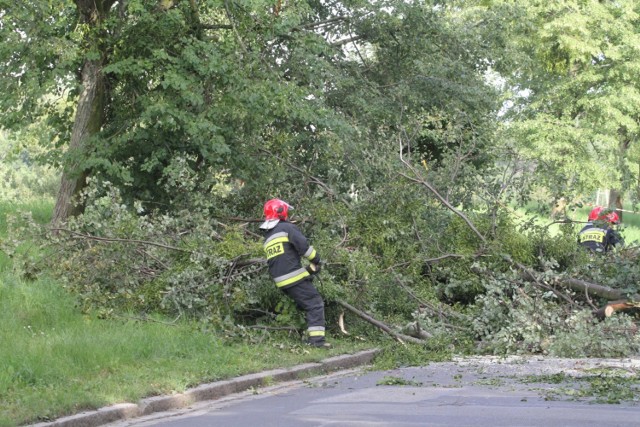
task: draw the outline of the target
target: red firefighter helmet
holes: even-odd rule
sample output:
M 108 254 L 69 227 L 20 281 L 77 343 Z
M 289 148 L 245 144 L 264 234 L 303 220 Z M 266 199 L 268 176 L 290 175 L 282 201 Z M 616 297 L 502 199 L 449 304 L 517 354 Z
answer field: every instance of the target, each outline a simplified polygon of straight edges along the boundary
M 591 210 L 588 217 L 588 221 L 595 221 L 597 220 L 609 222 L 611 224 L 619 224 L 619 215 L 614 211 L 608 211 L 604 208 L 599 206 Z
M 285 202 L 279 199 L 271 199 L 264 204 L 263 213 L 264 211 L 265 222 L 261 224 L 260 228 L 265 229 L 270 229 L 274 227 L 278 222 L 282 220 L 286 220 L 288 216 L 289 209 L 292 209 L 292 206 Z

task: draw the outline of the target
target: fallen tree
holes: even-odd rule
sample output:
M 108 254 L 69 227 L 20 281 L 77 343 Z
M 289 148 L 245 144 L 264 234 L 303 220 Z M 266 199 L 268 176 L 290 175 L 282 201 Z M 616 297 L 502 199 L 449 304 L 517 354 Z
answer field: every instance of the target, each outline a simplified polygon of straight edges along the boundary
M 616 312 L 629 310 L 640 307 L 640 294 L 634 294 L 629 295 L 621 289 L 616 289 L 596 283 L 592 283 L 584 280 L 568 277 L 560 279 L 557 283 L 562 286 L 585 295 L 588 301 L 592 295 L 610 301 L 602 307 L 593 311 L 594 316 L 600 319 L 610 317 Z M 534 273 L 528 268 L 520 264 L 516 263 L 518 267 L 523 273 L 523 279 L 540 284 Z

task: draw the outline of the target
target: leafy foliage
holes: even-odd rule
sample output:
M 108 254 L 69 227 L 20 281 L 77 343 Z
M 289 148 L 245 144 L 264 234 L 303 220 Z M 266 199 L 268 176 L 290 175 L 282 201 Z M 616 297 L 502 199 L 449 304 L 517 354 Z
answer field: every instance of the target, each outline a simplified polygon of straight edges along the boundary
M 175 191 L 198 195 L 201 199 L 194 201 L 198 206 L 198 210 L 190 211 L 182 210 L 172 216 L 145 212 L 141 203 L 136 203 L 136 210 L 128 208 L 117 189 L 107 182 L 89 186 L 85 193 L 87 208 L 83 215 L 70 222 L 65 230 L 58 230 L 56 242 L 66 253 L 65 260 L 57 269 L 68 282 L 71 290 L 81 295 L 85 309 L 98 308 L 107 316 L 113 309 L 143 312 L 161 312 L 171 315 L 184 315 L 206 319 L 218 325 L 256 299 L 264 280 L 251 280 L 262 267 L 250 265 L 243 269 L 236 269 L 236 261 L 243 256 L 256 254 L 262 248 L 255 243 L 248 243 L 241 230 L 233 227 L 223 231 L 221 224 L 211 217 L 208 209 L 223 201 L 225 191 L 209 186 L 200 194 L 191 186 L 195 182 L 185 169 L 176 167 L 166 169 L 174 178 L 181 177 L 180 181 L 169 180 Z M 185 164 L 176 159 L 175 164 Z
M 536 190 L 544 197 L 577 196 L 605 183 L 619 183 L 622 190 L 631 182 L 637 126 L 634 53 L 637 28 L 634 3 L 569 2 L 567 7 L 537 3 L 515 9 L 511 2 L 489 1 L 444 4 L 438 1 L 394 2 L 289 2 L 279 10 L 260 1 L 236 2 L 94 2 L 100 19 L 90 20 L 80 4 L 33 1 L 1 6 L 3 45 L 0 51 L 0 86 L 6 90 L 4 126 L 19 126 L 37 116 L 46 122 L 49 133 L 41 133 L 52 164 L 65 166 L 65 177 L 92 177 L 76 201 L 83 211 L 52 232 L 49 248 L 58 255 L 43 260 L 80 297 L 81 308 L 108 316 L 122 310 L 195 318 L 231 336 L 243 335 L 250 325 L 302 326 L 304 320 L 291 302 L 276 290 L 266 275 L 256 223 L 264 200 L 279 196 L 295 205 L 294 218 L 317 248 L 326 266 L 317 284 L 326 299 L 329 324 L 333 325 L 343 309 L 332 303 L 343 299 L 408 333 L 430 332 L 429 351 L 481 351 L 503 353 L 619 355 L 636 350 L 635 334 L 612 340 L 607 334 L 616 325 L 633 331 L 626 317 L 589 322 L 589 313 L 603 302 L 561 287 L 563 278 L 578 277 L 634 295 L 639 275 L 633 252 L 592 260 L 575 245 L 575 227 L 568 223 L 555 235 L 533 221 L 517 221 L 509 204 L 527 202 Z M 75 105 L 92 81 L 103 90 L 92 107 L 100 120 L 82 140 L 73 141 L 74 129 L 84 128 Z M 351 334 L 374 336 L 368 324 L 353 320 Z M 82 80 L 87 65 L 101 78 Z M 34 275 L 38 267 L 30 259 L 22 271 Z M 610 18 L 624 18 L 619 28 L 608 24 Z M 629 95 L 624 106 L 616 95 Z
M 52 199 L 57 192 L 59 179 L 57 170 L 43 163 L 41 159 L 42 150 L 34 140 L 36 129 L 31 129 L 20 133 L 0 133 L 0 177 L 0 196 L 3 200 L 21 203 L 44 199 Z
M 503 75 L 512 89 L 505 137 L 510 139 L 524 157 L 530 160 L 538 183 L 544 183 L 555 195 L 577 200 L 597 188 L 615 188 L 624 192 L 637 183 L 637 158 L 638 124 L 637 116 L 638 90 L 638 38 L 640 31 L 638 24 L 638 3 L 633 1 L 610 2 L 584 1 L 569 1 L 561 3 L 534 2 L 516 13 L 526 15 L 513 21 L 511 29 L 507 29 L 515 46 L 519 46 L 529 59 L 523 58 Z M 491 6 L 502 12 L 509 2 L 495 1 Z

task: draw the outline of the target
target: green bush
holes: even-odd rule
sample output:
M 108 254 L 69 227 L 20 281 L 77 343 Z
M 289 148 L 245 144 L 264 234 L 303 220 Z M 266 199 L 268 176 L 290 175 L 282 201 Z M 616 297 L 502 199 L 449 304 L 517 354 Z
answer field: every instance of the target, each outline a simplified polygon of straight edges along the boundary
M 249 261 L 244 265 L 244 261 L 261 256 L 261 245 L 244 233 L 242 228 L 222 224 L 215 219 L 215 207 L 225 193 L 211 194 L 211 186 L 204 195 L 194 187 L 187 188 L 193 181 L 189 179 L 188 170 L 180 169 L 178 164 L 172 173 L 181 174 L 184 179 L 170 181 L 170 186 L 180 186 L 176 190 L 183 194 L 194 194 L 199 208 L 177 210 L 171 215 L 158 211 L 147 212 L 141 203 L 126 204 L 118 190 L 107 182 L 92 181 L 84 193 L 85 208 L 83 214 L 69 220 L 66 229 L 51 236 L 51 245 L 55 247 L 62 262 L 53 261 L 47 266 L 57 273 L 71 291 L 81 296 L 82 306 L 85 311 L 97 309 L 105 316 L 118 311 L 150 313 L 205 319 L 220 326 L 259 300 L 263 285 L 268 280 L 264 275 L 264 264 Z
M 293 217 L 322 257 L 325 268 L 316 282 L 326 301 L 328 325 L 333 328 L 344 309 L 334 301 L 342 300 L 410 335 L 419 330 L 430 332 L 430 342 L 467 352 L 474 341 L 480 351 L 500 354 L 562 352 L 570 349 L 563 344 L 571 335 L 566 326 L 575 313 L 605 302 L 556 287 L 563 277 L 568 275 L 637 294 L 640 271 L 633 250 L 621 250 L 604 257 L 591 258 L 576 245 L 575 230 L 571 225 L 562 226 L 556 234 L 532 220 L 518 225 L 508 213 L 465 212 L 485 241 L 460 217 L 410 188 L 404 189 L 396 182 L 389 182 L 390 197 L 377 193 L 366 193 L 347 203 L 329 203 L 313 194 L 303 200 Z M 22 277 L 34 277 L 41 270 L 54 271 L 79 298 L 82 309 L 106 317 L 126 312 L 196 319 L 231 336 L 247 337 L 250 325 L 258 323 L 298 330 L 305 328 L 303 314 L 272 283 L 263 260 L 262 238 L 250 224 L 227 220 L 232 216 L 248 218 L 260 215 L 251 196 L 233 188 L 226 175 L 196 170 L 188 159 L 176 157 L 161 181 L 175 197 L 172 206 L 157 210 L 137 200 L 126 200 L 111 183 L 94 178 L 84 192 L 84 213 L 68 221 L 67 229 L 51 235 L 41 261 L 24 256 L 12 264 Z M 370 336 L 378 332 L 369 324 L 350 316 L 349 329 L 358 335 Z M 21 227 L 12 227 L 11 233 L 43 232 L 23 218 Z M 5 253 L 20 254 L 10 244 L 22 240 L 12 236 L 3 242 Z M 400 205 L 404 197 L 412 197 L 409 206 Z
M 34 137 L 27 132 L 9 135 L 5 135 L 0 130 L 0 199 L 7 202 L 16 203 L 26 203 L 44 200 L 52 200 L 56 195 L 59 186 L 60 178 L 58 170 L 39 161 L 44 150 L 38 147 L 37 142 L 33 141 Z

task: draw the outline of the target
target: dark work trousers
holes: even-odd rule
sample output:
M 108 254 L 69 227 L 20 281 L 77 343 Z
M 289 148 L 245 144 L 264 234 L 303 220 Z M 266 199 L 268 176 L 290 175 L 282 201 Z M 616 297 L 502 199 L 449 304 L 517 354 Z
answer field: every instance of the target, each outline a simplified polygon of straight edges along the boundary
M 283 289 L 283 292 L 296 302 L 297 307 L 305 312 L 308 330 L 309 341 L 312 345 L 325 342 L 325 327 L 324 304 L 322 297 L 310 280 L 305 280 L 295 285 Z

